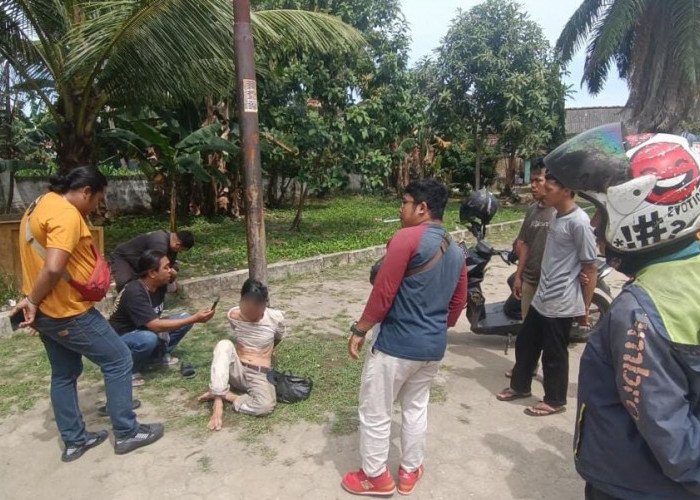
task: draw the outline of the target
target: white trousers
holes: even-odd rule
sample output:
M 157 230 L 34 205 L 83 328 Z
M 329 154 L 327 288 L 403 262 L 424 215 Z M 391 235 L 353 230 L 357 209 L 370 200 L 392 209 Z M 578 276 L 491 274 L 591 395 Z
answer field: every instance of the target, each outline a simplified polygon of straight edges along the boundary
M 255 416 L 269 415 L 274 409 L 276 402 L 276 391 L 274 386 L 268 382 L 266 374 L 257 371 L 242 365 L 233 343 L 229 340 L 220 340 L 214 350 L 211 368 L 210 385 L 210 391 L 213 395 L 225 396 L 230 389 L 244 393 L 238 397 L 232 406 L 235 411 Z
M 370 349 L 365 359 L 362 376 L 359 408 L 360 430 L 360 449 L 363 471 L 370 477 L 376 477 L 384 472 L 389 454 L 393 403 L 398 399 L 402 409 L 401 448 L 401 467 L 410 473 L 415 470 L 423 463 L 427 425 L 427 411 L 431 383 L 438 370 L 439 361 L 414 361 L 393 357 L 376 350 Z

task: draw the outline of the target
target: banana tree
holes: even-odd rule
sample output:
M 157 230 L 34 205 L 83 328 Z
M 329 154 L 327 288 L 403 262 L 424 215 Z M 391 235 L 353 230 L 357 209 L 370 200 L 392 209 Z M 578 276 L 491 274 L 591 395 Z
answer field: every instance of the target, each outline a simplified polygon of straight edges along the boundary
M 82 164 L 96 164 L 97 116 L 105 106 L 171 104 L 203 100 L 205 96 L 225 96 L 231 93 L 231 82 L 235 81 L 233 59 L 233 13 L 231 0 L 44 0 L 0 0 L 0 56 L 8 61 L 27 87 L 42 101 L 58 126 L 57 159 L 60 168 L 65 171 Z M 355 51 L 365 42 L 359 32 L 335 18 L 321 13 L 292 10 L 259 11 L 253 14 L 253 28 L 259 57 L 272 54 L 283 40 L 286 47 L 293 45 L 324 51 L 335 50 Z
M 174 141 L 164 127 L 158 127 L 144 121 L 137 120 L 129 123 L 129 128 L 114 128 L 101 131 L 98 138 L 104 141 L 119 141 L 141 157 L 141 166 L 151 180 L 158 185 L 164 186 L 169 195 L 170 228 L 173 232 L 177 230 L 178 186 L 183 177 L 188 174 L 202 182 L 208 183 L 213 179 L 224 184 L 229 181 L 224 174 L 215 168 L 207 168 L 204 156 L 215 151 L 233 155 L 238 154 L 240 149 L 237 143 L 223 139 L 219 135 L 221 124 L 216 122 L 193 132 L 178 141 Z M 179 124 L 171 119 L 167 126 L 179 128 Z

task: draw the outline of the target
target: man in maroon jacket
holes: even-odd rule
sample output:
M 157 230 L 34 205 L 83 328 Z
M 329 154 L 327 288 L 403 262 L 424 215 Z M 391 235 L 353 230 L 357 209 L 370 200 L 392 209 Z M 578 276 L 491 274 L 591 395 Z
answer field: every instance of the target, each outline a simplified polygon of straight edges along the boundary
M 442 225 L 443 214 L 448 200 L 448 189 L 439 181 L 428 179 L 413 182 L 406 188 L 400 211 L 402 227 L 388 243 L 385 259 L 378 273 L 370 296 L 360 320 L 352 325 L 348 347 L 350 356 L 357 360 L 367 332 L 376 325 L 374 342 L 365 360 L 360 391 L 360 448 L 362 468 L 345 476 L 341 485 L 351 493 L 362 495 L 391 496 L 396 490 L 395 482 L 386 465 L 389 449 L 393 402 L 398 399 L 402 405 L 401 464 L 399 471 L 399 493 L 410 494 L 422 474 L 430 386 L 447 346 L 447 329 L 456 323 L 467 299 L 467 273 L 463 254 Z

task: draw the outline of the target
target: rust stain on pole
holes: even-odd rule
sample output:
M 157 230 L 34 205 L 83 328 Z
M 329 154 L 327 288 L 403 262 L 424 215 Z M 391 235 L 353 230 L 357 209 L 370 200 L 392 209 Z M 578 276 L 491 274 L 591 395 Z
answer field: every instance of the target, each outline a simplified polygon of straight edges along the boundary
M 258 109 L 254 53 L 254 45 L 251 28 L 250 0 L 233 0 L 234 20 L 234 46 L 237 82 L 238 108 L 243 174 L 246 208 L 246 232 L 249 272 L 250 276 L 263 282 L 267 283 L 266 241 L 261 167 L 260 160 Z

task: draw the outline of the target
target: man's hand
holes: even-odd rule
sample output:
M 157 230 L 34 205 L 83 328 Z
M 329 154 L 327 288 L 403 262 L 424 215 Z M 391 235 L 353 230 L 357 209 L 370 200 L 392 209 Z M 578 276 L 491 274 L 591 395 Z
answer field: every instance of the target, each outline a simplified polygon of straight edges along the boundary
M 352 334 L 349 339 L 348 344 L 348 352 L 350 357 L 355 360 L 359 359 L 359 355 L 365 341 L 365 337 L 361 337 L 354 334 Z
M 205 323 L 209 321 L 214 315 L 215 311 L 213 310 L 201 310 L 194 314 L 196 324 L 197 323 Z
M 581 272 L 579 276 L 579 280 L 581 285 L 585 287 L 585 286 L 589 284 L 590 280 L 586 273 L 585 272 Z
M 19 327 L 23 327 L 30 326 L 34 322 L 38 308 L 37 306 L 33 304 L 25 297 L 11 310 L 10 316 L 13 316 L 21 310 L 23 311 L 24 315 L 25 321 L 19 324 Z
M 523 286 L 522 278 L 516 275 L 514 282 L 513 289 L 513 294 L 516 299 L 521 300 L 522 296 L 522 284 Z

